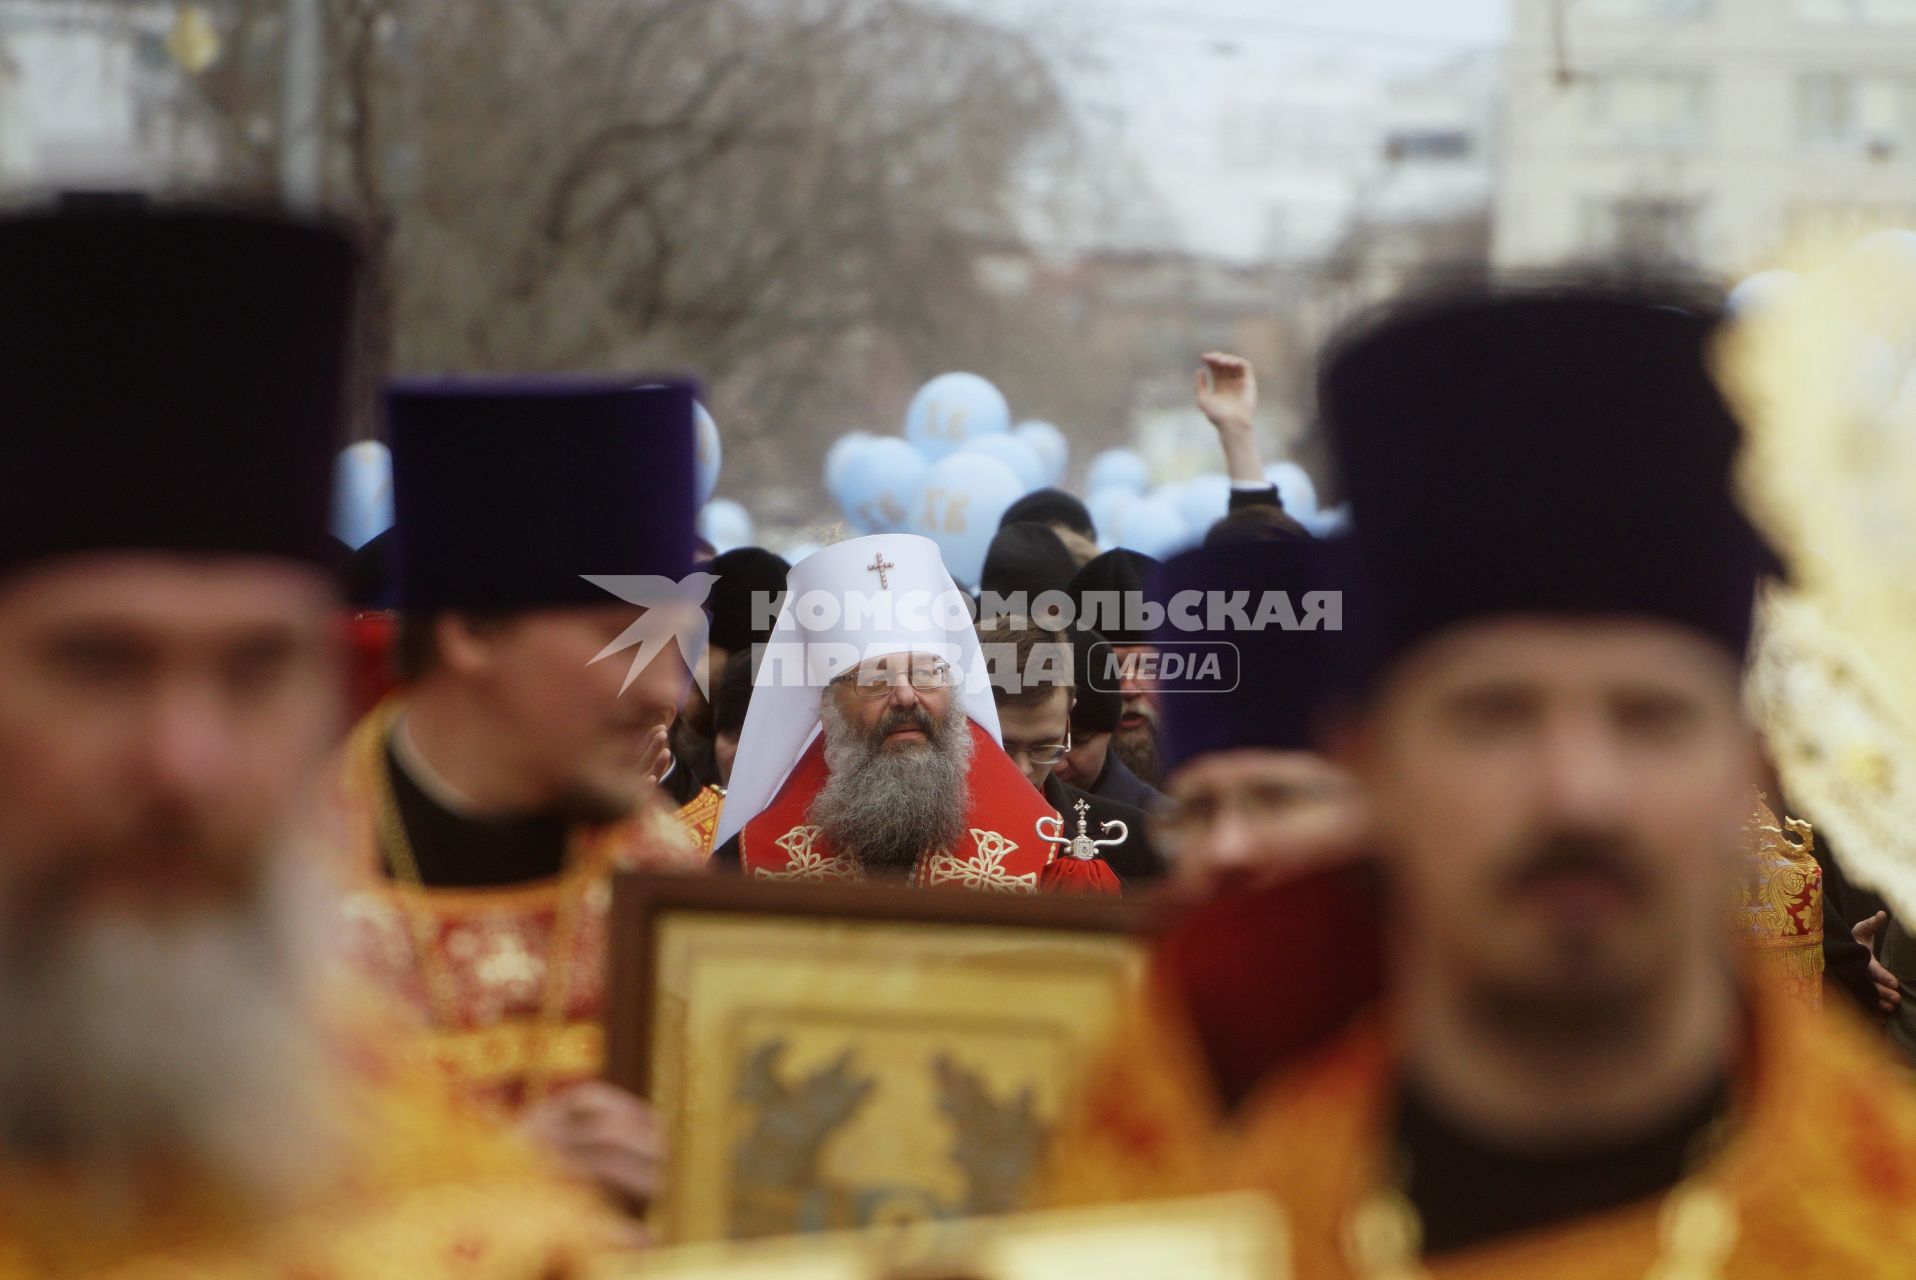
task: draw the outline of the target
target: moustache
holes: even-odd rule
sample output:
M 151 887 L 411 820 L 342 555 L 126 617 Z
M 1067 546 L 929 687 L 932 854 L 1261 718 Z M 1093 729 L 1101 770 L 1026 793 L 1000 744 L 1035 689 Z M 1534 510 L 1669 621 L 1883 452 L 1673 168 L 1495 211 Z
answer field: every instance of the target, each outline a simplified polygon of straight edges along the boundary
M 882 747 L 889 734 L 900 728 L 915 728 L 922 732 L 930 744 L 937 745 L 940 739 L 936 722 L 921 705 L 908 708 L 894 708 L 885 712 L 876 725 L 871 736 L 871 743 L 874 748 Z
M 152 816 L 146 823 L 65 846 L 58 855 L 13 887 L 3 908 L 18 927 L 57 927 L 106 883 L 119 883 L 159 898 L 179 893 L 228 895 L 250 893 L 257 887 L 260 851 L 205 823 L 186 818 Z
M 1617 833 L 1590 831 L 1558 831 L 1529 842 L 1500 877 L 1498 886 L 1500 897 L 1517 898 L 1548 881 L 1561 876 L 1589 876 L 1610 881 L 1635 900 L 1649 892 L 1649 878 L 1645 870 L 1646 857 L 1633 841 Z

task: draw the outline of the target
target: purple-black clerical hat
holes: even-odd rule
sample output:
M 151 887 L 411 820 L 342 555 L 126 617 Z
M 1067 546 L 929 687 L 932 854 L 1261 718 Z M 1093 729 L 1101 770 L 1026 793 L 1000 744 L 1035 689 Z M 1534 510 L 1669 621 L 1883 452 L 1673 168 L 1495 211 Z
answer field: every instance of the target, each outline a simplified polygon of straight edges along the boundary
M 679 580 L 692 568 L 695 513 L 693 385 L 682 380 L 635 386 L 632 379 L 521 378 L 398 382 L 388 389 L 387 404 L 394 486 L 394 586 L 401 610 L 517 610 L 617 602 L 583 575 L 653 575 Z
M 1416 304 L 1369 327 L 1336 349 L 1321 371 L 1319 402 L 1350 502 L 1356 559 L 1373 612 L 1375 659 L 1387 663 L 1448 626 L 1498 614 L 1647 617 L 1687 626 L 1741 657 L 1749 641 L 1755 589 L 1775 560 L 1738 505 L 1731 475 L 1741 431 L 1708 369 L 1718 317 L 1710 308 L 1676 296 L 1587 286 L 1547 292 L 1464 297 Z
M 1245 748 L 1315 751 L 1322 715 L 1344 690 L 1353 647 L 1347 558 L 1340 544 L 1302 539 L 1235 543 L 1186 551 L 1165 562 L 1152 577 L 1148 595 L 1167 612 L 1153 636 L 1165 674 L 1157 683 L 1161 725 L 1161 762 L 1167 775 L 1197 756 Z
M 346 355 L 358 254 L 345 231 L 264 211 L 208 207 L 156 207 L 133 198 L 15 213 L 0 219 L 0 433 L 0 571 L 74 553 L 125 550 L 278 557 L 328 567 L 338 555 L 328 528 L 333 455 L 342 444 Z

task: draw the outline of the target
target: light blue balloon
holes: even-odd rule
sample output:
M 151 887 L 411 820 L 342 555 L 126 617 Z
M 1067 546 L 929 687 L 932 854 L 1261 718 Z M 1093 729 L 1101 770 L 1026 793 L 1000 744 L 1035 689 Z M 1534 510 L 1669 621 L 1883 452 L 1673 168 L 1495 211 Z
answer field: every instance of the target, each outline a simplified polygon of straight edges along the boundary
M 1122 521 L 1122 533 L 1116 540 L 1116 545 L 1162 559 L 1184 549 L 1195 541 L 1172 496 L 1164 493 L 1154 493 L 1137 500 L 1126 512 Z
M 392 525 L 393 511 L 391 455 L 387 445 L 377 441 L 360 441 L 349 446 L 338 455 L 335 465 L 331 530 L 336 537 L 355 550 Z
M 1100 547 L 1107 550 L 1118 544 L 1117 539 L 1121 536 L 1123 520 L 1126 513 L 1139 499 L 1139 494 L 1128 487 L 1114 486 L 1092 491 L 1086 503 L 1097 533 Z
M 754 525 L 750 515 L 742 505 L 733 500 L 720 498 L 706 503 L 698 515 L 697 525 L 698 533 L 720 553 L 742 546 L 755 545 Z
M 1228 514 L 1231 487 L 1228 478 L 1218 474 L 1205 474 L 1193 478 L 1178 486 L 1174 496 L 1178 511 L 1188 529 L 1201 533 Z
M 1345 532 L 1350 527 L 1348 504 L 1341 504 L 1335 508 L 1308 513 L 1301 517 L 1300 521 L 1310 533 L 1317 537 L 1328 538 Z
M 851 431 L 839 437 L 830 447 L 825 456 L 823 467 L 823 477 L 826 490 L 833 498 L 842 501 L 842 488 L 852 457 L 868 442 L 875 438 L 870 433 L 862 431 Z
M 997 531 L 1004 512 L 1024 491 L 1016 473 L 996 458 L 967 452 L 954 454 L 931 465 L 924 476 L 907 530 L 936 541 L 947 569 L 964 586 L 977 586 L 989 545 Z
M 722 464 L 722 449 L 717 424 L 703 405 L 694 401 L 695 434 L 695 468 L 698 498 L 701 505 L 709 501 L 716 489 Z
M 1269 464 L 1265 469 L 1266 478 L 1278 489 L 1280 500 L 1286 513 L 1301 521 L 1304 516 L 1315 512 L 1317 508 L 1317 497 L 1314 483 L 1309 474 L 1294 462 L 1284 461 Z
M 1143 459 L 1134 451 L 1124 448 L 1104 450 L 1093 458 L 1087 473 L 1086 489 L 1091 492 L 1106 488 L 1124 487 L 1141 496 L 1150 486 L 1149 470 Z
M 934 462 L 957 452 L 978 438 L 1009 432 L 1012 418 L 1006 398 L 991 382 L 975 374 L 956 372 L 940 375 L 924 385 L 911 400 L 904 422 L 904 436 L 919 448 L 927 459 Z
M 840 501 L 847 520 L 864 533 L 900 532 L 911 517 L 912 501 L 928 465 L 922 454 L 905 441 L 894 437 L 881 437 L 864 442 L 845 465 Z
M 1054 424 L 1039 420 L 1028 420 L 1015 427 L 1012 434 L 1035 449 L 1044 465 L 1044 474 L 1037 487 L 1056 486 L 1063 480 L 1069 462 L 1069 443 L 1063 432 Z
M 1031 445 L 1011 434 L 997 434 L 978 438 L 969 442 L 961 452 L 996 458 L 1007 465 L 1018 478 L 1025 493 L 1045 485 L 1045 465 L 1037 452 Z

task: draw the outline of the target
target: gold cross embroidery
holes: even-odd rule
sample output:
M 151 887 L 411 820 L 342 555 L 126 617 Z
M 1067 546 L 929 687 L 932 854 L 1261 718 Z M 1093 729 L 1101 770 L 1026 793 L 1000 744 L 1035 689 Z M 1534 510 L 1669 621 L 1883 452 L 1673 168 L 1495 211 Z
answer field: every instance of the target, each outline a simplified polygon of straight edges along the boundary
M 1018 874 L 1008 871 L 1003 865 L 1006 858 L 1017 851 L 1018 845 L 998 832 L 973 828 L 969 830 L 975 847 L 971 857 L 961 859 L 949 852 L 939 854 L 929 866 L 927 880 L 929 884 L 955 883 L 965 888 L 1033 893 L 1037 891 L 1038 876 L 1036 872 Z
M 881 589 L 888 589 L 888 571 L 897 568 L 896 564 L 885 561 L 881 551 L 877 555 L 873 563 L 865 567 L 869 571 L 876 572 L 879 577 Z
M 772 880 L 856 879 L 857 868 L 850 860 L 817 847 L 823 829 L 816 826 L 799 825 L 773 842 L 788 855 L 785 867 L 776 871 L 761 867 L 755 870 L 756 878 Z

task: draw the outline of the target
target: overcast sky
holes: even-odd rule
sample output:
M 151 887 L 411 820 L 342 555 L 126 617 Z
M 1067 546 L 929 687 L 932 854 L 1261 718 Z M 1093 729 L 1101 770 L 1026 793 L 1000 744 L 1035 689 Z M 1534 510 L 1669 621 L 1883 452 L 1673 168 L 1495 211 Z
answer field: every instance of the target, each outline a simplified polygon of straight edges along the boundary
M 1500 44 L 1508 27 L 1507 0 L 1232 0 L 948 0 L 955 6 L 1008 18 L 1091 53 L 1142 62 L 1181 57 L 1197 50 L 1211 57 L 1272 66 L 1292 59 L 1339 55 L 1414 64 L 1449 51 Z
M 1510 0 L 1144 0 L 945 0 L 954 6 L 1024 29 L 1056 66 L 1092 136 L 1115 138 L 1171 213 L 1178 239 L 1190 247 L 1231 244 L 1238 255 L 1256 247 L 1261 211 L 1249 206 L 1230 184 L 1245 177 L 1219 165 L 1220 121 L 1285 88 L 1297 68 L 1327 63 L 1375 72 L 1376 79 L 1454 61 L 1463 54 L 1504 44 Z

